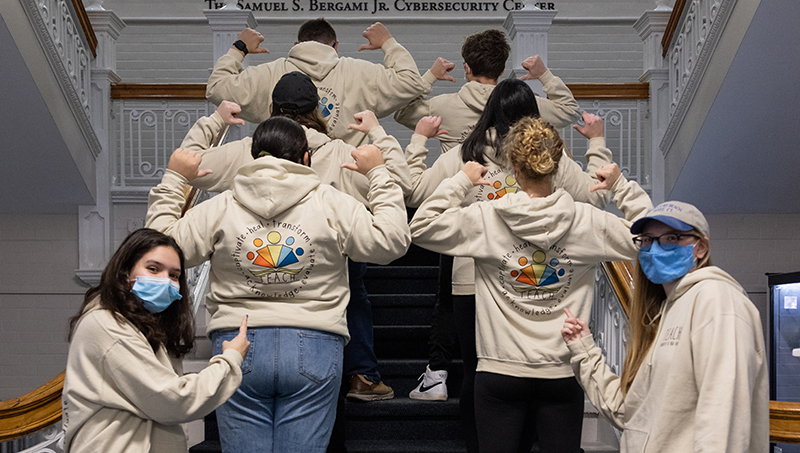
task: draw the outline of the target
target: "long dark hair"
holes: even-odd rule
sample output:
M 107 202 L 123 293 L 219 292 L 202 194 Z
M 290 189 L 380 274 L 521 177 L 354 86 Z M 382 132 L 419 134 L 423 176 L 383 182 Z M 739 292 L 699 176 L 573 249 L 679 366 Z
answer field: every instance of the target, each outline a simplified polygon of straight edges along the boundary
M 273 102 L 271 109 L 271 117 L 275 117 L 280 116 L 288 118 L 310 129 L 313 129 L 323 134 L 328 135 L 328 131 L 327 122 L 322 117 L 318 109 L 315 108 L 308 112 L 300 114 L 290 113 L 281 113 L 279 108 Z
M 69 340 L 71 341 L 78 323 L 88 305 L 97 298 L 101 307 L 110 311 L 120 324 L 126 321 L 133 325 L 144 335 L 155 352 L 160 346 L 164 346 L 170 355 L 180 359 L 192 349 L 194 342 L 194 320 L 189 304 L 189 293 L 186 281 L 184 255 L 174 239 L 153 229 L 142 228 L 128 235 L 114 254 L 102 273 L 100 284 L 89 289 L 86 293 L 79 312 L 69 320 L 70 329 Z M 130 272 L 145 254 L 159 246 L 166 246 L 175 250 L 179 257 L 181 270 L 179 280 L 181 299 L 174 302 L 163 312 L 154 314 L 145 309 L 142 303 L 131 291 Z
M 305 132 L 298 123 L 286 117 L 279 116 L 270 118 L 260 124 L 256 129 L 253 135 L 251 154 L 254 159 L 258 159 L 261 153 L 265 152 L 274 157 L 283 159 L 302 164 L 304 154 L 309 150 Z
M 473 130 L 461 146 L 461 157 L 464 162 L 473 161 L 485 165 L 485 147 L 490 146 L 494 151 L 496 155 L 500 155 L 503 139 L 513 124 L 525 117 L 532 117 L 536 118 L 540 116 L 535 95 L 528 85 L 523 81 L 516 79 L 508 79 L 499 83 L 492 92 L 481 116 Z M 487 133 L 493 127 L 496 132 L 494 140 L 488 142 Z

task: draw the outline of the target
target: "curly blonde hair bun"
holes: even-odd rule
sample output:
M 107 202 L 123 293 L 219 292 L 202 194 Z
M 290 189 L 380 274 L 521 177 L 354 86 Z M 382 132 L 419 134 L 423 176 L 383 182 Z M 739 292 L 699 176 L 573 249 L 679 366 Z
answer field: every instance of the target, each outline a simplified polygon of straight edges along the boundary
M 520 120 L 511 128 L 504 141 L 504 149 L 510 163 L 521 173 L 524 178 L 532 180 L 539 180 L 556 172 L 560 160 L 563 154 L 564 143 L 560 135 L 552 125 L 546 121 L 539 118 L 526 117 Z

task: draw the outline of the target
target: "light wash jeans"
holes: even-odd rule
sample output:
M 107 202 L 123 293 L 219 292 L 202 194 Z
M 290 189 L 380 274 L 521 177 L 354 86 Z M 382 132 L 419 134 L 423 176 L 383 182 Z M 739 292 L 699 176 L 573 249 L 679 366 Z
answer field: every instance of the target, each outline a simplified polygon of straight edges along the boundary
M 328 445 L 335 417 L 337 396 L 342 375 L 344 338 L 338 335 L 316 330 L 287 327 L 259 327 L 248 329 L 248 339 L 251 343 L 249 352 L 242 365 L 243 381 L 236 393 L 216 411 L 222 451 L 232 453 L 253 452 L 268 453 L 295 452 L 324 453 Z M 214 355 L 222 352 L 222 342 L 233 338 L 238 331 L 214 331 L 212 337 Z

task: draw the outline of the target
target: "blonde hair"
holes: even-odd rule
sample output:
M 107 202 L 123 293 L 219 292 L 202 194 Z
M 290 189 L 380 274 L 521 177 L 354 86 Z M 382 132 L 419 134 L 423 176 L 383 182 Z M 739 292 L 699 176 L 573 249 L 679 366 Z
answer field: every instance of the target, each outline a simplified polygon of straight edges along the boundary
M 504 141 L 504 149 L 510 164 L 520 172 L 525 179 L 534 180 L 539 180 L 556 172 L 560 160 L 563 154 L 564 143 L 556 129 L 548 122 L 539 118 L 526 117 L 521 119 L 511 128 Z
M 629 339 L 626 345 L 627 349 L 622 371 L 621 380 L 623 394 L 626 395 L 637 373 L 655 340 L 661 320 L 660 315 L 662 304 L 667 297 L 662 285 L 651 282 L 644 273 L 637 258 L 634 278 L 633 299 L 631 303 L 629 314 Z M 696 269 L 711 266 L 710 251 L 710 246 L 704 257 L 696 262 Z M 704 242 L 708 245 L 708 240 L 694 227 L 690 232 L 698 238 L 698 242 Z

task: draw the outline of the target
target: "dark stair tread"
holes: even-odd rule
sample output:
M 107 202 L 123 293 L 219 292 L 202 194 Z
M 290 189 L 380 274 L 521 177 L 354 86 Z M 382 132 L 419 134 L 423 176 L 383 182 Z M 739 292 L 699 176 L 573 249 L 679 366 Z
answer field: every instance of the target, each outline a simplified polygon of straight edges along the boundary
M 390 420 L 395 419 L 448 419 L 459 420 L 458 398 L 450 398 L 446 401 L 428 401 L 412 400 L 406 395 L 397 395 L 392 399 L 388 400 L 368 402 L 346 401 L 345 406 L 345 413 L 350 421 L 362 418 L 374 419 L 381 418 Z
M 408 440 L 389 442 L 382 440 L 378 441 L 360 440 L 346 441 L 346 446 L 348 453 L 462 453 L 467 451 L 462 440 Z

